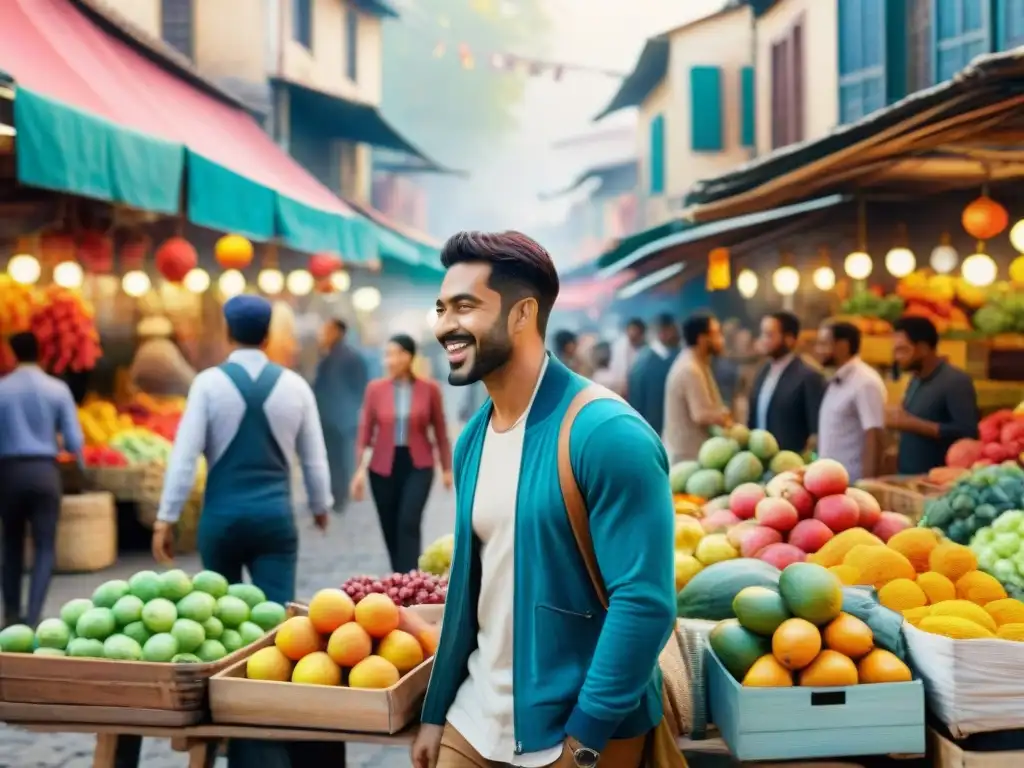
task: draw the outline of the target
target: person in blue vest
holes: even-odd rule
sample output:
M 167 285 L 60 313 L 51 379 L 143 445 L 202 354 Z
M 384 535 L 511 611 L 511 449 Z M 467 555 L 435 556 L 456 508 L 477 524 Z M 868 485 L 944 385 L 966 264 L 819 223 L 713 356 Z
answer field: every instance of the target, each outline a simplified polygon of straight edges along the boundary
M 316 526 L 325 531 L 333 503 L 326 451 L 316 401 L 309 385 L 301 376 L 269 361 L 262 348 L 267 343 L 272 305 L 261 297 L 240 294 L 224 304 L 224 314 L 233 350 L 224 364 L 201 372 L 193 382 L 165 475 L 165 484 L 153 533 L 152 550 L 158 562 L 169 563 L 173 557 L 173 528 L 193 488 L 197 460 L 204 455 L 208 465 L 204 502 L 198 530 L 198 548 L 203 567 L 222 574 L 230 583 L 241 582 L 244 571 L 269 600 L 285 604 L 295 599 L 299 539 L 291 495 L 291 456 L 297 454 L 303 471 L 310 509 Z M 228 749 L 231 766 L 271 768 L 290 765 L 280 745 L 233 741 Z
M 656 663 L 675 623 L 673 512 L 666 453 L 656 432 L 631 408 L 615 396 L 585 404 L 572 423 L 569 444 L 570 465 L 589 513 L 590 534 L 611 607 L 605 612 L 577 548 L 561 490 L 557 461 L 560 430 L 571 401 L 591 383 L 545 351 L 545 328 L 560 285 L 548 251 L 524 234 L 463 232 L 447 240 L 440 258 L 447 271 L 438 298 L 435 334 L 448 353 L 449 383 L 460 387 L 482 380 L 490 397 L 464 428 L 455 450 L 456 521 L 455 538 L 444 623 L 412 756 L 414 768 L 501 765 L 526 766 L 596 766 L 638 768 L 645 737 L 662 718 L 661 678 Z

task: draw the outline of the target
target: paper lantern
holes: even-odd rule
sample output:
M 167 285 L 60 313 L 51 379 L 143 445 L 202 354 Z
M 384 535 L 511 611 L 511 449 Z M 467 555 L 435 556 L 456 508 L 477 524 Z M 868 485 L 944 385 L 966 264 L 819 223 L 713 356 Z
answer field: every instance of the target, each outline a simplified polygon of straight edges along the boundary
M 315 288 L 315 281 L 310 272 L 305 270 L 293 270 L 287 275 L 286 282 L 287 291 L 295 296 L 306 296 Z
M 353 306 L 357 311 L 366 312 L 372 312 L 380 306 L 382 298 L 380 291 L 376 287 L 370 286 L 366 286 L 356 290 L 353 294 L 352 299 Z
M 244 276 L 239 270 L 228 270 L 221 274 L 218 280 L 218 288 L 222 296 L 226 299 L 242 294 L 246 288 L 246 280 Z
M 1015 223 L 1010 232 L 1009 237 L 1012 247 L 1019 252 L 1024 253 L 1024 218 Z
M 108 273 L 112 271 L 114 266 L 114 246 L 111 238 L 100 232 L 88 231 L 79 235 L 77 250 L 77 259 L 82 266 L 89 271 L 96 273 Z
M 158 249 L 155 256 L 155 264 L 157 269 L 164 278 L 170 282 L 177 283 L 183 281 L 187 274 L 198 265 L 198 257 L 195 249 L 186 239 L 179 237 L 172 237 L 163 243 Z
M 886 268 L 894 277 L 901 278 L 907 276 L 915 270 L 916 266 L 916 258 L 913 252 L 909 248 L 903 247 L 894 247 L 887 252 L 885 259 L 885 264 Z
M 183 281 L 184 288 L 193 294 L 200 294 L 204 292 L 209 288 L 211 281 L 209 274 L 204 270 L 200 268 L 196 268 L 189 271 Z
M 708 258 L 708 267 L 706 283 L 706 289 L 710 291 L 727 290 L 731 284 L 730 261 L 730 256 L 728 248 L 715 248 L 710 251 Z
M 351 278 L 347 271 L 339 270 L 331 274 L 329 280 L 331 286 L 333 290 L 342 293 L 348 291 L 351 285 Z
M 759 280 L 755 272 L 749 269 L 744 269 L 738 274 L 736 286 L 738 291 L 743 298 L 750 299 L 755 295 L 758 288 Z
M 855 280 L 863 280 L 870 276 L 873 269 L 873 263 L 870 255 L 862 251 L 856 251 L 849 254 L 844 261 L 844 270 L 849 277 Z
M 146 273 L 142 271 L 130 271 L 123 276 L 122 283 L 122 290 L 130 297 L 137 298 L 142 296 L 149 292 L 151 285 L 150 279 Z
M 835 271 L 829 266 L 821 266 L 816 269 L 812 275 L 812 281 L 815 287 L 822 291 L 830 291 L 836 286 L 836 278 Z
M 308 266 L 308 270 L 315 280 L 320 280 L 329 277 L 332 273 L 341 269 L 343 265 L 342 260 L 338 257 L 332 254 L 326 253 L 318 253 L 310 257 Z
M 76 256 L 76 244 L 74 238 L 67 234 L 59 233 L 51 233 L 40 236 L 39 251 L 41 259 L 48 263 L 59 263 L 74 260 Z
M 970 285 L 976 287 L 986 287 L 995 282 L 997 275 L 997 266 L 993 259 L 987 254 L 978 252 L 969 256 L 963 261 L 961 268 L 963 279 Z
M 791 296 L 796 293 L 800 283 L 800 276 L 798 271 L 792 266 L 781 266 L 774 273 L 772 279 L 773 286 L 777 293 L 783 296 Z
M 53 272 L 53 282 L 58 286 L 70 289 L 80 288 L 84 281 L 84 275 L 82 267 L 76 261 L 63 261 L 55 266 Z
M 12 257 L 9 261 L 7 267 L 7 272 L 11 279 L 17 283 L 24 285 L 31 285 L 36 283 L 39 279 L 41 275 L 41 266 L 38 260 L 34 256 L 27 254 L 19 254 Z
M 1024 255 L 1014 258 L 1009 267 L 1009 277 L 1011 282 L 1016 286 L 1024 286 Z
M 1008 213 L 1002 205 L 987 196 L 983 195 L 967 205 L 962 214 L 962 224 L 966 232 L 974 238 L 982 241 L 990 239 L 998 235 L 1005 230 L 1009 222 Z
M 215 246 L 215 257 L 219 265 L 228 270 L 232 269 L 237 270 L 245 269 L 253 260 L 253 244 L 243 236 L 231 234 L 220 237 Z
M 954 270 L 959 262 L 959 255 L 955 247 L 947 243 L 940 243 L 931 252 L 929 263 L 932 269 L 939 274 L 949 274 Z
M 284 276 L 280 270 L 276 269 L 263 269 L 257 276 L 257 287 L 264 293 L 268 295 L 277 295 L 283 290 L 285 282 Z

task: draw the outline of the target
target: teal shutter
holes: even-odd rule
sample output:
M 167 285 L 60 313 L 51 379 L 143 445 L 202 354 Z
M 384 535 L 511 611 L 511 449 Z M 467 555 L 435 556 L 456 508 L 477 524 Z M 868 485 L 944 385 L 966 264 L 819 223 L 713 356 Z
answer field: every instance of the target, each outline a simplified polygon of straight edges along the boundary
M 754 67 L 746 66 L 740 70 L 741 112 L 740 143 L 745 147 L 755 147 L 756 108 L 755 95 L 756 91 Z
M 660 114 L 652 118 L 650 125 L 650 154 L 649 191 L 651 195 L 662 195 L 665 190 L 665 145 L 664 116 Z
M 723 136 L 722 71 L 720 67 L 708 66 L 696 66 L 691 69 L 690 77 L 691 95 L 691 149 L 696 152 L 708 152 L 721 151 L 724 147 Z
M 933 0 L 934 74 L 933 80 L 937 83 L 949 80 L 977 56 L 991 51 L 993 39 L 992 33 L 991 0 Z
M 996 13 L 997 44 L 999 50 L 1007 50 L 1024 45 L 1024 0 L 997 0 Z
M 883 107 L 888 103 L 886 83 L 886 0 L 839 0 L 839 18 L 837 27 L 839 58 L 839 116 L 842 123 L 855 121 Z

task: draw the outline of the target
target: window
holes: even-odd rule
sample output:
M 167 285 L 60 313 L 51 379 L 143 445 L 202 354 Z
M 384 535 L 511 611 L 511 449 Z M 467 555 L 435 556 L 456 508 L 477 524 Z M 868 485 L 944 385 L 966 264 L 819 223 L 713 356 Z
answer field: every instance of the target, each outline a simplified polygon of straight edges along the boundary
M 649 175 L 649 191 L 651 195 L 660 195 L 665 193 L 665 141 L 664 116 L 660 114 L 652 118 L 649 129 L 650 133 L 649 139 L 650 147 L 649 160 L 650 164 Z
M 1024 45 L 1024 0 L 997 0 L 997 12 L 998 44 L 1000 50 L 1007 50 Z
M 355 83 L 358 77 L 358 48 L 359 16 L 357 11 L 351 7 L 347 7 L 345 17 L 345 44 L 346 66 L 346 75 L 349 80 Z
M 312 49 L 312 0 L 291 0 L 292 6 L 292 38 L 299 43 L 308 49 Z
M 723 150 L 722 71 L 720 67 L 708 66 L 696 66 L 691 69 L 690 78 L 691 147 L 694 152 L 714 152 Z
M 192 0 L 163 0 L 161 7 L 161 36 L 165 43 L 172 47 L 185 56 L 191 59 L 194 55 L 194 41 L 193 4 Z
M 974 58 L 991 50 L 991 37 L 990 0 L 935 0 L 933 25 L 935 42 L 934 75 L 933 81 L 937 83 L 950 79 Z
M 756 88 L 754 67 L 746 66 L 741 68 L 740 76 L 741 113 L 740 145 L 744 147 L 755 147 L 756 107 L 755 98 Z
M 839 122 L 852 122 L 886 105 L 886 65 L 885 46 L 886 32 L 884 0 L 840 0 L 838 8 L 839 52 Z
M 801 21 L 791 28 L 787 35 L 773 44 L 771 50 L 771 101 L 772 147 L 777 148 L 803 140 L 804 116 L 803 28 Z

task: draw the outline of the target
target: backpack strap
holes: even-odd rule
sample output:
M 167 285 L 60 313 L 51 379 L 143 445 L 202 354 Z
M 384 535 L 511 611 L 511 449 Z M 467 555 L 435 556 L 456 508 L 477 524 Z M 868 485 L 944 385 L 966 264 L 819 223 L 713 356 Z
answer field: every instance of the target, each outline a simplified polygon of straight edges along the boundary
M 612 399 L 624 402 L 620 396 L 600 385 L 591 383 L 576 394 L 570 403 L 561 422 L 558 444 L 558 472 L 563 500 L 576 543 L 595 591 L 602 605 L 607 609 L 608 598 L 595 553 L 589 523 L 589 514 L 584 497 L 573 471 L 570 450 L 571 429 L 578 414 L 586 405 L 597 400 Z

